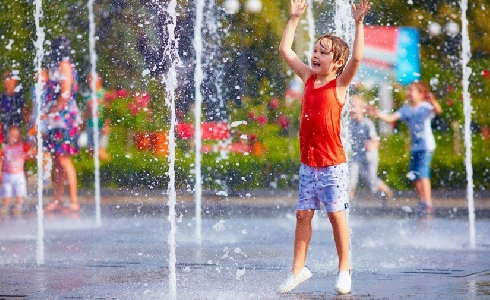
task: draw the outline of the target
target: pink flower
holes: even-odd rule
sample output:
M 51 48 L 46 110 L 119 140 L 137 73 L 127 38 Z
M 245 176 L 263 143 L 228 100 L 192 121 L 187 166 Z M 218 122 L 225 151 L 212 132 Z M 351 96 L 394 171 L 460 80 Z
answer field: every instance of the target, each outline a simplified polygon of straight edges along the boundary
M 134 102 L 132 102 L 128 104 L 128 108 L 129 108 L 131 114 L 134 115 L 138 114 L 138 113 L 140 109 Z
M 289 126 L 289 121 L 286 115 L 282 114 L 280 115 L 279 115 L 277 119 L 277 123 L 282 127 L 280 128 L 287 129 Z
M 250 111 L 248 114 L 248 116 L 250 119 L 251 120 L 255 120 L 255 112 L 254 111 Z
M 482 76 L 486 78 L 490 76 L 490 71 L 488 70 L 483 70 L 482 72 Z
M 257 122 L 261 125 L 266 125 L 267 123 L 267 117 L 263 115 L 262 115 L 257 118 Z
M 74 137 L 77 133 L 78 132 L 78 128 L 71 128 L 69 131 L 69 135 L 70 137 Z
M 270 101 L 269 105 L 270 109 L 275 110 L 280 107 L 280 102 L 278 98 L 274 97 L 270 100 Z
M 104 95 L 104 99 L 106 102 L 110 102 L 117 98 L 117 92 L 111 91 L 107 91 Z
M 117 97 L 122 98 L 128 97 L 129 93 L 127 90 L 123 89 L 119 89 L 115 91 Z
M 150 95 L 146 92 L 135 92 L 133 96 L 134 101 L 137 105 L 139 107 L 147 107 L 150 100 Z

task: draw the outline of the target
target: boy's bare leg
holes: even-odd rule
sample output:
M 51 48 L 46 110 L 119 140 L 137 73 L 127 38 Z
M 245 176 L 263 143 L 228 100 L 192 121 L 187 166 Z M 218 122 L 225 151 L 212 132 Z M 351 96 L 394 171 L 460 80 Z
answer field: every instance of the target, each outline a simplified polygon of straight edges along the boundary
M 3 207 L 7 207 L 7 209 L 10 205 L 10 198 L 6 197 L 2 199 L 3 201 Z
M 53 186 L 54 192 L 53 197 L 53 201 L 60 201 L 60 204 L 63 196 L 64 184 L 64 172 L 63 168 L 60 163 L 59 158 L 59 156 L 56 156 L 53 160 Z
M 389 187 L 382 181 L 380 181 L 379 187 L 379 191 L 383 192 L 387 197 L 388 198 L 392 198 L 393 194 L 393 193 Z
M 431 186 L 430 179 L 426 178 L 417 179 L 414 183 L 418 194 L 420 199 L 425 201 L 429 204 L 431 204 Z
M 108 160 L 110 158 L 108 152 L 107 154 L 106 148 L 99 148 L 99 159 L 104 160 Z
M 333 230 L 334 239 L 339 260 L 338 269 L 344 271 L 350 271 L 349 254 L 349 230 L 346 216 L 345 211 L 339 211 L 337 212 L 328 212 L 328 216 Z
M 13 215 L 21 215 L 23 214 L 23 210 L 22 206 L 23 202 L 23 198 L 20 196 L 16 196 L 15 199 L 15 206 L 12 211 Z
M 355 190 L 353 189 L 352 188 L 349 192 L 349 199 L 353 199 L 355 196 Z
M 15 202 L 16 202 L 16 206 L 22 206 L 23 202 L 23 198 L 21 196 L 17 196 Z
M 3 201 L 3 205 L 0 209 L 0 214 L 1 216 L 5 216 L 9 214 L 10 210 L 10 199 L 9 197 L 5 197 L 1 200 Z
M 77 174 L 70 156 L 67 156 L 63 155 L 58 157 L 59 161 L 59 162 L 66 176 L 67 182 L 68 180 L 68 186 L 69 192 L 70 204 L 77 205 L 78 205 L 77 184 Z M 63 181 L 61 184 L 63 185 Z
M 292 274 L 297 275 L 304 267 L 309 244 L 312 236 L 312 230 L 311 221 L 314 215 L 314 210 L 298 210 L 296 213 L 296 225 L 294 245 L 294 254 L 292 270 Z

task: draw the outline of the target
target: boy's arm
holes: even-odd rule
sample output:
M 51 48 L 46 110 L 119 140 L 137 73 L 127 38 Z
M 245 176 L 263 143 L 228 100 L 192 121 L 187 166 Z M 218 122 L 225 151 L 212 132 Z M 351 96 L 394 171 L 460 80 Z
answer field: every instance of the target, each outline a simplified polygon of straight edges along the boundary
M 368 105 L 367 110 L 368 115 L 373 116 L 380 119 L 380 120 L 385 122 L 390 123 L 394 122 L 400 119 L 400 114 L 397 112 L 389 114 L 386 114 L 380 111 L 379 110 L 379 109 L 373 106 L 369 106 Z
M 385 122 L 390 123 L 394 122 L 400 119 L 400 117 L 398 113 L 386 114 L 377 110 L 375 116 L 381 120 Z
M 365 149 L 368 151 L 372 151 L 378 149 L 379 149 L 380 141 L 380 139 L 377 133 L 374 123 L 369 119 L 367 120 L 369 120 L 368 125 L 369 123 L 369 139 L 366 140 L 365 145 Z
M 365 143 L 365 147 L 366 151 L 372 151 L 378 149 L 379 149 L 380 142 L 379 138 L 371 138 L 373 139 L 366 140 Z
M 311 69 L 308 65 L 304 64 L 302 60 L 298 56 L 292 49 L 294 38 L 295 32 L 301 17 L 305 10 L 307 5 L 304 0 L 291 0 L 290 17 L 282 36 L 282 39 L 279 48 L 281 55 L 286 62 L 290 67 L 305 83 L 311 74 Z
M 433 107 L 433 112 L 438 115 L 439 114 L 442 112 L 442 108 L 432 93 L 429 93 L 428 96 L 427 102 L 431 104 Z
M 370 9 L 372 5 L 368 0 L 360 0 L 359 4 L 359 8 L 356 8 L 355 4 L 352 4 L 352 13 L 355 23 L 355 34 L 353 43 L 352 48 L 352 55 L 345 67 L 342 73 L 338 76 L 337 81 L 339 86 L 346 87 L 348 86 L 354 77 L 361 63 L 363 57 L 364 45 L 364 32 L 363 21 L 366 14 Z

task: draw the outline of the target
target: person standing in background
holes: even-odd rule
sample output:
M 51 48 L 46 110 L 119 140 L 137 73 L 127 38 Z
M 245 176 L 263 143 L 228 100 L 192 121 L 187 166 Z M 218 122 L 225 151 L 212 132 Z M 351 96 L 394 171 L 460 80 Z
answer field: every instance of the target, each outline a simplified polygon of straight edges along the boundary
M 365 116 L 367 104 L 364 98 L 360 95 L 353 95 L 351 98 L 349 129 L 352 151 L 352 155 L 349 161 L 349 198 L 353 200 L 360 177 L 373 194 L 379 191 L 388 199 L 393 198 L 393 193 L 389 187 L 378 177 L 379 156 L 378 152 L 380 141 L 374 124 L 370 119 Z
M 48 131 L 47 138 L 45 142 L 46 148 L 53 156 L 53 178 L 54 192 L 53 199 L 45 208 L 46 211 L 51 212 L 57 211 L 78 213 L 80 210 L 77 191 L 77 177 L 76 170 L 72 161 L 72 156 L 79 154 L 78 140 L 79 136 L 79 125 L 80 121 L 79 110 L 75 99 L 78 91 L 77 73 L 71 59 L 71 50 L 70 41 L 64 37 L 58 37 L 52 41 L 50 57 L 50 71 L 46 97 L 47 105 L 49 106 L 48 119 Z M 62 200 L 65 180 L 68 184 L 69 196 L 70 203 L 67 207 L 62 207 Z
M 28 146 L 22 142 L 20 128 L 14 124 L 8 129 L 7 142 L 0 151 L 0 178 L 2 186 L 2 192 L 3 206 L 0 210 L 0 215 L 5 216 L 10 213 L 10 202 L 12 197 L 15 197 L 15 205 L 12 211 L 13 215 L 19 216 L 23 214 L 23 198 L 27 195 L 26 180 L 24 167 L 26 159 L 28 159 L 30 155 Z
M 98 74 L 96 74 L 95 82 L 95 86 L 98 108 L 98 124 L 97 124 L 99 131 L 99 158 L 102 160 L 107 160 L 110 158 L 107 150 L 109 140 L 110 126 L 110 119 L 106 115 L 106 109 L 105 96 L 106 90 L 103 86 L 103 82 L 102 77 Z M 93 103 L 92 94 L 91 92 L 85 97 L 86 105 L 83 116 L 87 138 L 87 145 L 90 155 L 93 156 L 95 144 L 94 141 L 94 127 L 92 110 L 93 108 Z M 92 74 L 87 75 L 87 83 L 90 91 L 92 87 Z
M 431 121 L 436 115 L 441 113 L 442 109 L 427 85 L 421 81 L 415 81 L 408 85 L 406 92 L 408 103 L 404 105 L 396 112 L 389 114 L 381 112 L 376 108 L 369 108 L 370 114 L 375 116 L 385 122 L 393 122 L 400 120 L 406 123 L 410 131 L 411 137 L 410 164 L 407 176 L 414 184 L 420 200 L 415 208 L 415 213 L 422 217 L 429 215 L 433 213 L 433 209 L 431 193 L 430 170 L 430 165 L 436 144 L 431 125 Z

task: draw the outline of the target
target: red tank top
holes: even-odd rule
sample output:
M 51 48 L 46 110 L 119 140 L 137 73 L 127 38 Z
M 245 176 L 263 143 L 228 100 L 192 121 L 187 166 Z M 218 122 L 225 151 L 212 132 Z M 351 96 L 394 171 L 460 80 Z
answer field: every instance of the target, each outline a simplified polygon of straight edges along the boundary
M 314 86 L 316 75 L 312 75 L 306 82 L 302 105 L 299 136 L 300 142 L 300 150 L 301 162 L 309 166 L 316 167 L 324 167 L 336 165 L 347 162 L 340 136 L 341 130 L 341 114 L 343 106 L 339 101 L 336 94 L 336 79 L 332 80 L 322 87 L 315 89 Z

